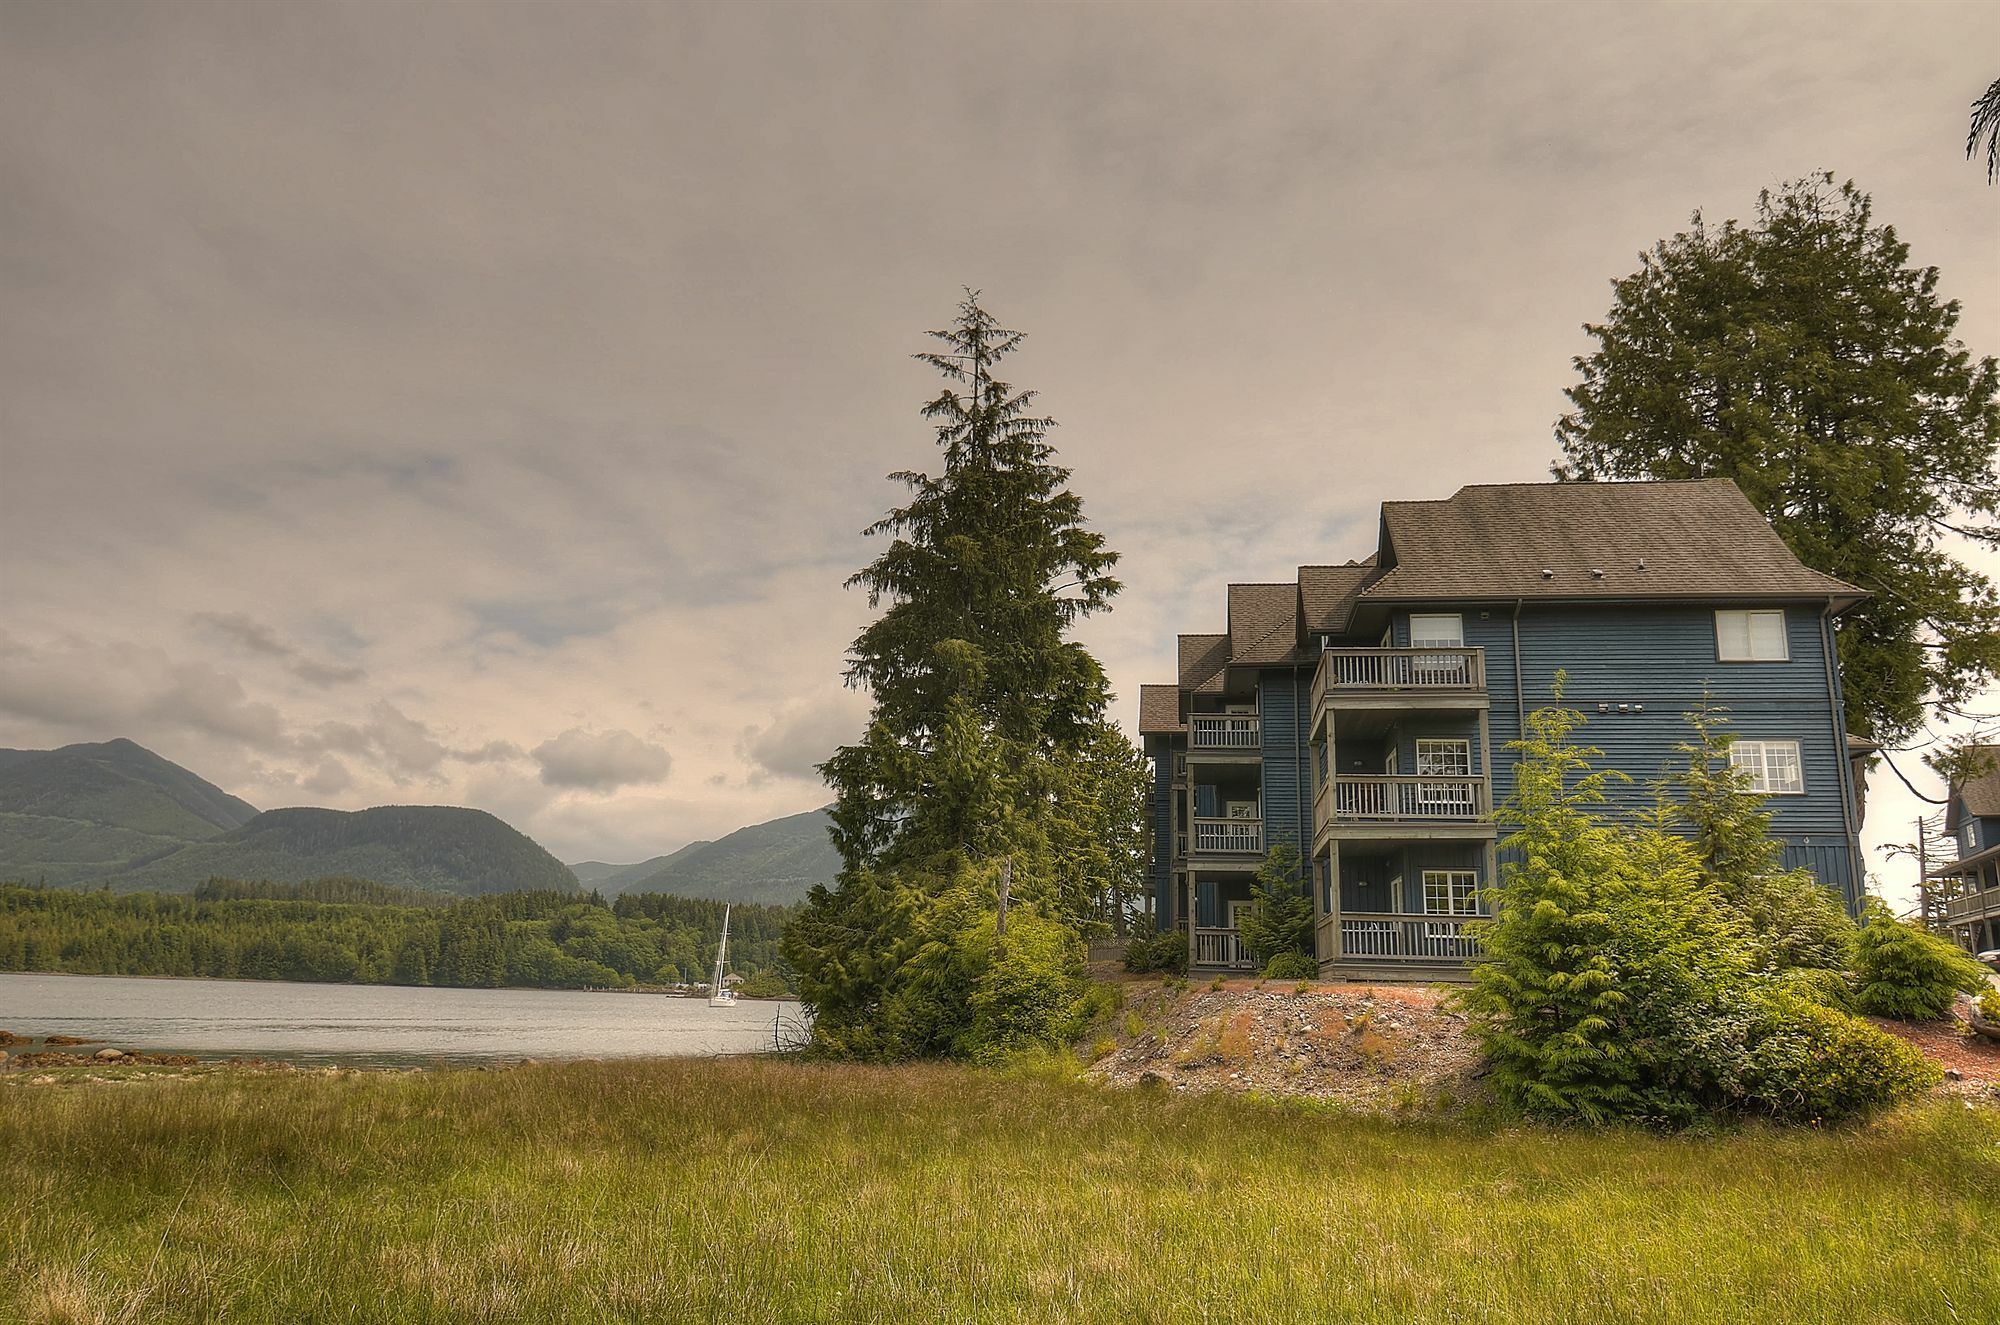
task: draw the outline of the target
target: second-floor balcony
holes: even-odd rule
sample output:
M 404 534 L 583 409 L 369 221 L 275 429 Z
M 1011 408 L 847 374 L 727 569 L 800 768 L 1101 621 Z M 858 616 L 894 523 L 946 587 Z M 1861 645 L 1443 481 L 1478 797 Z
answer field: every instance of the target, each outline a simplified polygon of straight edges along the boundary
M 1196 818 L 1192 821 L 1194 855 L 1235 854 L 1261 854 L 1264 848 L 1262 819 L 1224 818 Z
M 1337 775 L 1321 793 L 1323 811 L 1335 822 L 1408 822 L 1417 821 L 1478 822 L 1487 815 L 1489 798 L 1486 778 L 1473 776 L 1409 775 L 1370 775 Z
M 1257 750 L 1260 742 L 1260 720 L 1256 714 L 1197 714 L 1189 717 L 1189 746 L 1192 751 L 1215 750 Z

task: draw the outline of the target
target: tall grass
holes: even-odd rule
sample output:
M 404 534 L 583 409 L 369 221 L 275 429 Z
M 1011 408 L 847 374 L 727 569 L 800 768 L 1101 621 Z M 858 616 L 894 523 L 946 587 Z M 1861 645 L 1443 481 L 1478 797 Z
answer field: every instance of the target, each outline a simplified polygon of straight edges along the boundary
M 1229 1098 L 1105 1092 L 1084 1085 L 941 1068 L 874 1070 L 740 1060 L 556 1065 L 487 1071 L 0 1087 L 0 1320 L 36 1322 L 829 1321 L 1686 1322 L 2000 1321 L 2000 1116 L 1939 1106 L 1849 1132 L 1759 1130 L 1702 1140 L 1391 1122 Z

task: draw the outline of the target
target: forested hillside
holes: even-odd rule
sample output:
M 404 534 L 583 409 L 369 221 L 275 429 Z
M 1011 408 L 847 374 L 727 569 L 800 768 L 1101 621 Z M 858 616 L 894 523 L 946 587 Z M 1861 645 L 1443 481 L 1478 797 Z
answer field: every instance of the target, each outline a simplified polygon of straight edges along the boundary
M 612 907 L 596 897 L 547 890 L 456 900 L 409 894 L 352 878 L 288 885 L 213 881 L 191 896 L 0 886 L 0 970 L 480 987 L 594 988 L 707 981 L 722 921 L 722 905 L 670 896 L 622 898 Z M 737 906 L 731 917 L 730 970 L 746 979 L 748 992 L 781 992 L 784 984 L 777 941 L 790 912 L 783 908 Z
M 77 744 L 54 750 L 0 750 L 0 875 L 53 883 L 94 882 L 110 875 L 134 858 L 171 851 L 186 843 L 213 838 L 253 820 L 256 809 L 177 765 L 126 739 L 94 744 Z
M 813 884 L 832 882 L 841 866 L 828 834 L 830 820 L 824 810 L 815 810 L 745 827 L 713 842 L 693 844 L 663 859 L 656 870 L 635 878 L 629 874 L 604 880 L 597 886 L 624 894 L 652 893 L 787 906 L 802 901 Z
M 578 883 L 570 870 L 529 838 L 485 811 L 444 806 L 388 806 L 352 812 L 306 808 L 271 810 L 226 835 L 130 863 L 107 877 L 120 890 L 190 891 L 212 876 L 296 882 L 327 875 L 363 878 L 384 884 L 475 895 L 536 890 L 575 891 Z

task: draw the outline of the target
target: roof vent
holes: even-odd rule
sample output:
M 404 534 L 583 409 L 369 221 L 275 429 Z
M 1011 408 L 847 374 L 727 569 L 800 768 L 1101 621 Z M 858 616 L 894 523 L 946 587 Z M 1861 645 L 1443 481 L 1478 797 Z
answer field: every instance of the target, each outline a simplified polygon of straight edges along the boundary
M 1549 580 L 1554 578 L 1554 570 L 1545 568 L 1541 572 L 1541 578 L 1545 580 Z
M 1642 558 L 1637 561 L 1636 569 L 1643 572 L 1648 569 L 1645 559 Z
M 1604 575 L 1603 570 L 1596 568 L 1592 568 L 1589 573 L 1592 579 L 1602 579 Z

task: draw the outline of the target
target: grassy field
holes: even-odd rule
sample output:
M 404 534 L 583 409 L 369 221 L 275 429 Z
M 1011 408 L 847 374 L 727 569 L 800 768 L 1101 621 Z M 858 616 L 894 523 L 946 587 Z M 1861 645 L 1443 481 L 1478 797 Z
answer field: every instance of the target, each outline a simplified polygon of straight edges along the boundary
M 537 1066 L 501 1071 L 0 1085 L 0 1320 L 35 1322 L 819 1321 L 1694 1322 L 2000 1322 L 2000 1114 L 1940 1105 L 1850 1132 L 1765 1131 L 1691 1140 L 1372 1120 L 1235 1098 L 1158 1095 L 946 1069 L 864 1070 L 740 1060 Z

